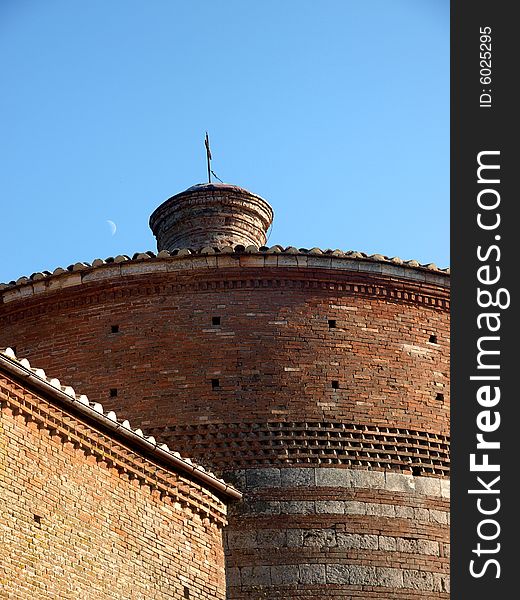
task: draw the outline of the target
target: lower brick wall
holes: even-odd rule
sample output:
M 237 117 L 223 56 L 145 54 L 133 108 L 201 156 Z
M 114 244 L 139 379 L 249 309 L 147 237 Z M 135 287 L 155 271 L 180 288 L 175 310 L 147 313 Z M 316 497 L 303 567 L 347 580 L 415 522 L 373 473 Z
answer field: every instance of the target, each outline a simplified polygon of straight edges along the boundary
M 81 450 L 21 415 L 15 415 L 3 402 L 0 420 L 0 597 L 16 600 L 78 600 L 138 599 L 171 600 L 223 600 L 225 596 L 224 558 L 220 525 L 193 512 L 187 507 L 151 489 Z
M 281 598 L 297 600 L 301 598 L 366 598 L 410 600 L 449 598 L 449 479 L 432 476 L 428 477 L 391 472 L 331 467 L 295 467 L 238 470 L 226 475 L 245 491 L 244 500 L 231 508 L 225 539 L 227 567 L 228 599 Z

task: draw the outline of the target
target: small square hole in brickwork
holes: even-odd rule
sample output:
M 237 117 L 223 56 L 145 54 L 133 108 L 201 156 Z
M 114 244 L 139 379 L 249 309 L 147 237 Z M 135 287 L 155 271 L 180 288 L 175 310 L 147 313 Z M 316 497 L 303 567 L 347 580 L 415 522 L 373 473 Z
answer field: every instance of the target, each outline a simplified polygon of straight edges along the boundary
M 213 389 L 218 389 L 220 388 L 220 384 L 219 379 L 213 379 L 212 378 L 211 383 Z
M 111 325 L 111 333 L 118 333 L 119 331 L 119 325 Z
M 436 335 L 434 334 L 433 334 L 429 336 L 429 342 L 435 344 L 439 343 L 438 342 L 438 339 Z
M 34 520 L 38 525 L 42 523 L 42 517 L 40 515 L 34 514 L 33 517 Z
M 219 316 L 216 316 L 212 317 L 212 325 L 217 326 L 219 326 L 221 323 L 221 317 Z
M 335 328 L 337 327 L 337 323 L 335 319 L 329 319 L 328 321 L 328 325 L 330 329 Z
M 110 392 L 110 397 L 117 397 L 118 393 L 118 392 L 117 388 L 111 388 L 109 394 Z
M 444 399 L 444 394 L 442 393 L 437 393 L 436 396 L 436 400 L 441 401 L 445 400 Z
M 340 385 L 339 387 L 339 381 L 337 380 L 333 380 L 332 383 L 332 388 L 335 389 L 339 389 Z
M 421 474 L 421 468 L 417 466 L 413 466 L 415 467 L 412 467 L 412 475 L 416 476 L 420 476 Z
M 190 594 L 189 589 L 188 587 L 184 586 L 184 597 L 185 599 L 189 599 L 190 598 Z

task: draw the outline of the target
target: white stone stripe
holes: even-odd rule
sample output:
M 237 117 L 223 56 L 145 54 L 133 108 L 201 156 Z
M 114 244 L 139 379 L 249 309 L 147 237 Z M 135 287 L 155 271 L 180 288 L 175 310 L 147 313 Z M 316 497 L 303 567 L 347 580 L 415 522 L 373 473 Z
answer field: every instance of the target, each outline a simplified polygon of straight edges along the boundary
M 448 525 L 450 521 L 450 513 L 444 510 L 417 508 L 406 506 L 388 504 L 370 503 L 355 501 L 326 501 L 266 501 L 265 500 L 241 503 L 238 507 L 241 515 L 253 515 L 257 516 L 280 515 L 364 515 L 383 517 L 409 519 L 424 523 L 430 523 L 442 525 Z
M 310 564 L 302 563 L 271 566 L 239 567 L 232 567 L 227 570 L 227 584 L 231 587 L 262 587 L 266 588 L 293 585 L 361 585 L 449 593 L 449 575 L 430 571 L 344 564 Z
M 374 489 L 395 492 L 403 492 L 432 497 L 449 498 L 450 494 L 450 483 L 449 479 L 434 476 L 428 477 L 385 471 L 375 471 L 330 467 L 297 467 L 271 468 L 246 469 L 234 473 L 234 479 L 240 479 L 241 488 L 252 489 L 270 487 L 280 488 L 303 487 L 331 487 L 361 489 Z
M 116 264 L 112 263 L 98 265 L 91 267 L 85 265 L 82 271 L 71 272 L 65 271 L 46 276 L 39 280 L 20 278 L 20 286 L 13 289 L 8 286 L 4 293 L 0 288 L 0 295 L 5 303 L 30 295 L 41 293 L 51 288 L 56 289 L 79 285 L 95 278 L 97 280 L 112 279 L 121 276 L 153 272 L 176 271 L 196 269 L 259 267 L 295 267 L 322 268 L 375 273 L 413 280 L 424 281 L 443 287 L 450 287 L 450 278 L 441 271 L 435 272 L 382 262 L 365 260 L 353 260 L 346 257 L 318 256 L 310 256 L 305 254 L 283 255 L 260 253 L 250 254 L 240 254 L 240 260 L 236 260 L 236 253 L 214 255 L 192 254 L 187 256 L 162 259 L 156 258 L 149 263 L 143 264 L 142 260 L 137 261 L 131 260 Z
M 330 528 L 320 529 L 307 529 L 296 528 L 292 529 L 269 529 L 245 531 L 228 531 L 225 536 L 225 546 L 230 549 L 244 549 L 251 550 L 293 548 L 308 548 L 323 549 L 327 548 L 346 549 L 377 550 L 390 552 L 409 553 L 426 556 L 440 556 L 443 543 L 431 540 L 379 535 L 349 533 Z

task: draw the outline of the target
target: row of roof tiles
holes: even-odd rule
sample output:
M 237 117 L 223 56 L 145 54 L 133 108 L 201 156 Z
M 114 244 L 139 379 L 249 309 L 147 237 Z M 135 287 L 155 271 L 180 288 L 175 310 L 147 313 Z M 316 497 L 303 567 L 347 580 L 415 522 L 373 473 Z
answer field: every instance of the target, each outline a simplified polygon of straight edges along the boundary
M 155 253 L 151 251 L 136 253 L 131 256 L 121 255 L 104 259 L 96 258 L 91 263 L 83 262 L 78 262 L 65 268 L 58 267 L 52 271 L 36 272 L 29 276 L 23 276 L 7 283 L 0 283 L 1 290 L 69 272 L 73 272 L 112 263 L 120 263 L 128 261 L 140 261 L 155 258 L 161 258 L 184 257 L 192 255 L 229 254 L 254 254 L 258 253 L 271 254 L 312 255 L 324 255 L 357 260 L 386 263 L 428 271 L 446 275 L 450 274 L 450 268 L 441 269 L 433 263 L 421 264 L 415 260 L 404 260 L 398 257 L 390 257 L 379 254 L 369 255 L 359 251 L 324 250 L 317 248 L 308 249 L 300 248 L 300 249 L 290 246 L 285 248 L 279 245 L 258 247 L 253 245 L 247 246 L 238 245 L 236 246 L 207 247 L 197 250 L 187 248 L 175 249 L 171 251 L 165 250 Z
M 185 472 L 192 475 L 197 479 L 201 480 L 222 492 L 234 498 L 240 498 L 241 494 L 234 488 L 203 467 L 195 464 L 188 458 L 183 457 L 177 452 L 171 450 L 166 444 L 157 442 L 153 436 L 147 437 L 140 428 L 133 429 L 128 420 L 120 420 L 114 411 L 105 412 L 103 405 L 97 402 L 91 402 L 86 395 L 76 393 L 73 387 L 61 384 L 60 379 L 48 377 L 43 369 L 32 367 L 28 359 L 18 359 L 13 349 L 9 347 L 0 350 L 0 357 L 4 362 L 13 363 L 23 368 L 27 372 L 33 375 L 36 379 L 63 394 L 82 412 L 105 425 L 115 426 L 124 436 L 136 436 L 155 453 L 159 454 L 172 460 L 175 465 Z

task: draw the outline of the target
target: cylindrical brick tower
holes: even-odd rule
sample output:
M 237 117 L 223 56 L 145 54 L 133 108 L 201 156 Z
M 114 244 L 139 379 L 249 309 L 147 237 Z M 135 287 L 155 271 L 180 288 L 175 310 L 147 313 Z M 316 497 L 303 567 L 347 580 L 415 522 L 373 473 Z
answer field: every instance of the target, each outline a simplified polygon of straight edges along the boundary
M 243 490 L 245 500 L 232 507 L 226 539 L 228 594 L 230 599 L 362 599 L 408 600 L 448 598 L 449 514 L 449 274 L 434 265 L 354 252 L 262 246 L 273 213 L 266 201 L 233 185 L 199 184 L 168 200 L 150 218 L 160 251 L 82 263 L 14 281 L 0 289 L 0 345 L 16 346 L 17 353 L 78 388 L 177 450 L 208 465 Z
M 185 247 L 196 248 L 219 246 L 253 245 L 260 246 L 266 244 L 266 233 L 273 220 L 273 211 L 269 204 L 262 198 L 240 187 L 227 184 L 208 183 L 196 185 L 168 199 L 154 211 L 150 218 L 150 226 L 157 239 L 158 251 Z

